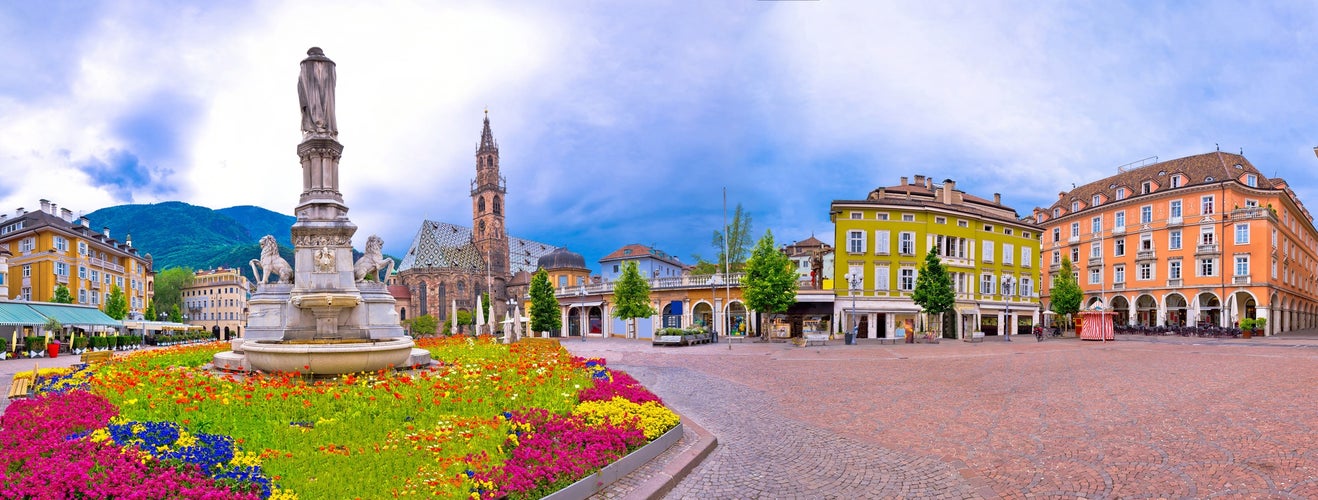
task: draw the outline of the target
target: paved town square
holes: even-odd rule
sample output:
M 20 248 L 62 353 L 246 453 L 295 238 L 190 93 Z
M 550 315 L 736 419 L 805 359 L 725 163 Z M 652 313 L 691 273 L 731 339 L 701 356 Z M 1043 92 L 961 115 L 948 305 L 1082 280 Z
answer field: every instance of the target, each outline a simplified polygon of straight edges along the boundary
M 648 342 L 613 339 L 563 342 L 576 355 L 606 358 L 610 367 L 631 373 L 676 410 L 716 436 L 719 445 L 667 494 L 667 498 L 1061 498 L 1318 498 L 1318 416 L 1312 405 L 1313 380 L 1318 380 L 1318 335 L 1310 333 L 1252 340 L 1127 336 L 1105 343 L 1066 339 L 1000 341 L 904 345 L 843 345 L 842 340 L 806 349 L 789 343 L 714 344 L 674 348 L 652 347 Z M 627 497 L 626 487 L 645 478 L 627 478 L 600 498 Z

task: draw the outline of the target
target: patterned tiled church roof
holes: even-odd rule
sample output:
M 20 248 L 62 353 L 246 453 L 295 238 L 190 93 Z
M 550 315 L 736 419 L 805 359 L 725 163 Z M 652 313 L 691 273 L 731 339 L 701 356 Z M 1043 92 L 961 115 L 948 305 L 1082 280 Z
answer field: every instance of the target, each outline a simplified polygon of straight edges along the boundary
M 456 268 L 483 271 L 485 267 L 485 256 L 481 255 L 473 241 L 472 228 L 447 223 L 425 220 L 399 266 L 399 271 L 415 268 Z M 535 272 L 539 258 L 559 248 L 552 245 L 509 236 L 510 274 L 520 271 Z

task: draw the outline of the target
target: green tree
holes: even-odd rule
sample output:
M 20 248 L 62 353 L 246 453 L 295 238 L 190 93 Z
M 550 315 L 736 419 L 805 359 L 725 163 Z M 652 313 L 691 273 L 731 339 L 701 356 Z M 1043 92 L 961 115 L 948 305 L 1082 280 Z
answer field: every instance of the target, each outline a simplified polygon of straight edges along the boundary
M 146 319 L 150 321 L 155 321 L 159 320 L 154 304 L 154 300 L 147 303 L 148 304 L 146 309 L 144 313 Z
M 945 313 L 953 311 L 956 298 L 952 282 L 935 249 L 927 254 L 924 262 L 919 269 L 912 298 L 913 302 L 922 308 L 927 315 L 937 315 L 939 320 L 936 324 L 941 326 L 945 324 Z
M 650 304 L 649 284 L 640 274 L 635 261 L 628 261 L 624 265 L 621 275 L 614 287 L 614 301 L 613 316 L 629 321 L 629 335 L 636 336 L 636 318 L 649 317 L 655 315 L 655 310 Z
M 464 326 L 473 325 L 475 316 L 470 312 L 465 310 L 460 310 L 453 316 L 456 316 L 457 322 L 459 329 Z M 452 330 L 452 324 L 453 318 L 446 319 L 446 320 L 442 326 L 442 331 L 446 333 Z
M 418 336 L 431 335 L 435 334 L 438 326 L 438 321 L 434 316 L 427 314 L 406 320 L 407 327 L 413 336 Z
M 496 323 L 490 314 L 491 305 L 490 300 L 490 296 L 488 292 L 482 292 L 482 303 L 481 307 L 483 316 L 486 320 L 486 324 L 492 324 Z
M 120 288 L 116 285 L 112 285 L 111 291 L 105 302 L 105 314 L 116 320 L 122 320 L 127 316 L 129 309 L 126 296 Z
M 1061 267 L 1053 282 L 1050 292 L 1051 299 L 1050 310 L 1062 317 L 1069 318 L 1079 311 L 1080 304 L 1083 298 L 1083 292 L 1078 284 L 1073 271 L 1073 265 L 1068 257 L 1063 257 Z
M 51 302 L 55 303 L 72 304 L 73 302 L 73 298 L 69 289 L 63 284 L 58 284 L 55 289 Z
M 191 268 L 185 267 L 174 267 L 157 272 L 154 282 L 154 292 L 153 297 L 158 309 L 171 311 L 171 321 L 181 321 L 181 315 L 175 319 L 174 309 L 183 307 L 181 291 L 192 283 L 195 278 L 195 274 Z
M 743 282 L 743 295 L 749 308 L 753 310 L 774 315 L 784 312 L 796 301 L 796 293 L 798 285 L 797 274 L 792 268 L 790 259 L 775 247 L 774 239 L 771 231 L 767 230 L 758 241 L 749 260 L 746 264 Z
M 744 212 L 742 205 L 738 204 L 735 209 L 732 220 L 726 228 L 726 236 L 727 246 L 725 247 L 725 235 L 723 231 L 714 231 L 712 241 L 717 258 L 717 262 L 707 262 L 698 254 L 693 256 L 696 263 L 692 271 L 693 275 L 718 273 L 724 271 L 726 262 L 730 271 L 737 272 L 743 269 L 752 244 L 752 219 L 749 213 Z
M 168 320 L 175 323 L 181 323 L 183 319 L 180 306 L 177 303 L 172 305 L 170 311 L 168 315 Z
M 561 324 L 561 315 L 558 302 L 554 294 L 554 290 L 549 280 L 547 272 L 543 269 L 539 269 L 535 274 L 530 285 L 529 292 L 531 302 L 529 314 L 530 318 L 530 329 L 534 332 L 546 332 L 559 328 Z

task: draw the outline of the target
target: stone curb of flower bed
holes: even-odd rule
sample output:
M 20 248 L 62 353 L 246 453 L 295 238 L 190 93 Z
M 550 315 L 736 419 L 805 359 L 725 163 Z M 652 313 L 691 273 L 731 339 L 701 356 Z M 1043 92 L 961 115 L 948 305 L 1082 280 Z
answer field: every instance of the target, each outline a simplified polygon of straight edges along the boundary
M 689 426 L 698 437 L 697 442 L 685 451 L 676 455 L 658 472 L 629 493 L 626 498 L 658 499 L 669 491 L 713 450 L 717 442 L 713 435 L 687 418 L 683 416 L 679 424 L 654 440 L 615 462 L 584 478 L 544 498 L 544 500 L 570 500 L 585 499 L 650 462 L 680 441 L 684 433 L 684 426 Z

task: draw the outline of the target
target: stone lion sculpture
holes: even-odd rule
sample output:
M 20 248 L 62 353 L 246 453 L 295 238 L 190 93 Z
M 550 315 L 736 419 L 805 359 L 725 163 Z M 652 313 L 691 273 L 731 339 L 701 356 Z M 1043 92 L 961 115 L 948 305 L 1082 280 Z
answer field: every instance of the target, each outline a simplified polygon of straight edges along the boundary
M 372 235 L 368 239 L 362 256 L 354 263 L 354 277 L 356 282 L 363 282 L 368 275 L 379 281 L 384 281 L 379 275 L 379 271 L 384 271 L 385 278 L 392 274 L 395 264 L 392 259 L 384 257 L 382 253 L 383 240 L 376 235 Z
M 277 242 L 273 236 L 267 235 L 260 239 L 261 253 L 260 259 L 252 259 L 250 263 L 254 277 L 259 277 L 258 284 L 265 284 L 272 273 L 277 275 L 277 283 L 282 284 L 292 283 L 293 270 L 286 260 L 279 255 Z M 258 274 L 258 265 L 261 270 Z

